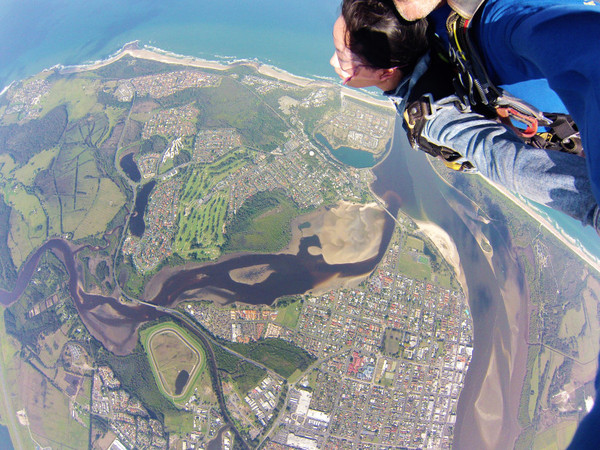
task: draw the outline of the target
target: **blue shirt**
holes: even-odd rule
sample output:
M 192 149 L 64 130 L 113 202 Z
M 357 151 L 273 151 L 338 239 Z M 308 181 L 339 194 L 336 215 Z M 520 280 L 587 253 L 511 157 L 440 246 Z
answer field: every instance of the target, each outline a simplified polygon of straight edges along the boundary
M 600 203 L 600 140 L 595 132 L 600 120 L 600 3 L 596 0 L 488 0 L 484 5 L 478 21 L 473 24 L 474 35 L 492 81 L 544 111 L 555 112 L 568 111 L 579 127 L 586 156 L 588 172 L 596 200 Z

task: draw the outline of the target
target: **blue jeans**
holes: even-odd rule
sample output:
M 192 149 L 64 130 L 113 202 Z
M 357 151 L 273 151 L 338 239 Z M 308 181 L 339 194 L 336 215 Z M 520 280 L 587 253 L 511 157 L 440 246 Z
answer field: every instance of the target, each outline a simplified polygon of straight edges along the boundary
M 438 105 L 449 102 L 436 112 L 434 117 L 427 122 L 421 135 L 432 143 L 453 149 L 470 161 L 483 176 L 504 187 L 529 199 L 562 212 L 578 220 L 583 224 L 594 226 L 598 232 L 598 208 L 588 176 L 585 158 L 557 151 L 537 149 L 527 145 L 508 128 L 472 112 L 462 112 L 455 107 L 450 98 L 439 101 Z

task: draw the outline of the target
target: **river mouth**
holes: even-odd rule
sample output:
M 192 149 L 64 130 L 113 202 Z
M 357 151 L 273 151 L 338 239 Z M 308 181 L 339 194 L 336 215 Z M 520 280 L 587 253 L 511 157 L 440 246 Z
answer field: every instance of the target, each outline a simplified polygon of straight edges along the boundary
M 379 195 L 397 196 L 403 211 L 414 219 L 432 223 L 444 230 L 455 245 L 463 275 L 462 284 L 468 299 L 474 327 L 474 347 L 472 359 L 458 403 L 454 442 L 454 448 L 496 448 L 511 447 L 520 433 L 517 415 L 527 358 L 527 307 L 529 295 L 524 273 L 510 239 L 510 235 L 505 223 L 490 223 L 479 217 L 466 197 L 439 178 L 422 152 L 415 152 L 409 146 L 403 131 L 398 126 L 395 136 L 395 146 L 386 159 L 372 170 L 377 178 L 372 188 Z M 488 236 L 493 252 L 481 246 L 481 236 Z M 498 403 L 499 393 L 502 401 Z
M 474 324 L 475 342 L 472 361 L 458 405 L 454 445 L 458 448 L 498 448 L 499 440 L 513 443 L 519 432 L 517 415 L 526 359 L 527 303 L 527 285 L 504 224 L 478 222 L 476 214 L 465 214 L 455 205 L 464 203 L 458 192 L 441 181 L 423 156 L 411 150 L 401 152 L 396 148 L 373 170 L 377 178 L 371 189 L 385 202 L 390 213 L 395 216 L 399 208 L 416 219 L 433 222 L 446 231 L 455 244 L 465 276 L 465 283 Z M 161 306 L 172 306 L 183 300 L 213 299 L 224 304 L 238 301 L 253 304 L 270 304 L 279 297 L 322 289 L 327 290 L 367 276 L 374 270 L 388 246 L 395 224 L 386 214 L 378 227 L 382 232 L 374 248 L 359 247 L 363 253 L 353 262 L 340 262 L 347 256 L 326 259 L 327 239 L 322 241 L 309 219 L 299 218 L 300 226 L 296 225 L 297 241 L 291 243 L 287 253 L 230 255 L 214 263 L 173 269 L 158 281 L 152 282 L 152 295 L 145 295 L 145 299 Z M 0 292 L 1 303 L 8 304 L 17 298 L 27 284 L 41 254 L 49 249 L 57 252 L 65 264 L 70 277 L 69 289 L 79 313 L 91 334 L 116 355 L 130 354 L 137 342 L 137 329 L 141 324 L 155 319 L 164 314 L 149 306 L 125 304 L 114 298 L 87 294 L 81 288 L 71 246 L 63 240 L 52 240 L 40 248 L 21 269 L 15 290 L 10 293 Z M 272 271 L 265 277 L 259 277 L 252 283 L 236 281 L 230 274 L 258 267 Z M 483 251 L 473 231 L 478 230 L 489 238 L 494 252 L 491 256 Z M 501 391 L 502 404 L 498 404 L 498 391 Z

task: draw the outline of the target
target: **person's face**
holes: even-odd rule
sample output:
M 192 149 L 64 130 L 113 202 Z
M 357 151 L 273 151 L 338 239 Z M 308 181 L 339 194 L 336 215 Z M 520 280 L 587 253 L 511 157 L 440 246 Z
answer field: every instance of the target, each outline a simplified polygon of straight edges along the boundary
M 381 73 L 385 69 L 376 69 L 368 66 L 361 62 L 357 56 L 353 54 L 347 46 L 346 35 L 346 27 L 342 15 L 335 22 L 333 30 L 333 36 L 335 51 L 330 60 L 330 63 L 345 85 L 357 88 L 375 86 L 379 87 L 381 80 Z
M 440 5 L 446 1 L 444 0 L 393 0 L 397 10 L 403 18 L 409 21 L 413 21 L 427 16 Z

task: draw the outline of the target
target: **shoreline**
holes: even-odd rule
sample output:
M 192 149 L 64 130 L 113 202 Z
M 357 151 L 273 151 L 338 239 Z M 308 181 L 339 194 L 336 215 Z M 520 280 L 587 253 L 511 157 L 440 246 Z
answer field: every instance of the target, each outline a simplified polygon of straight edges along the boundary
M 375 106 L 395 111 L 395 107 L 389 100 L 376 98 L 366 93 L 345 87 L 334 82 L 295 75 L 275 66 L 247 59 L 240 59 L 224 62 L 177 54 L 154 47 L 145 45 L 140 48 L 137 40 L 126 44 L 119 50 L 104 59 L 78 65 L 67 66 L 57 65 L 43 71 L 55 70 L 64 73 L 91 71 L 111 64 L 126 56 L 130 56 L 134 58 L 154 61 L 167 64 L 224 71 L 228 70 L 238 65 L 244 65 L 253 67 L 262 75 L 302 87 L 313 86 L 319 86 L 331 88 L 340 87 L 340 96 L 342 100 L 347 97 Z M 9 89 L 15 82 L 14 81 L 3 89 L 2 94 Z
M 494 188 L 507 199 L 520 208 L 541 226 L 542 226 L 570 250 L 574 254 L 600 274 L 600 258 L 593 255 L 581 245 L 581 241 L 573 237 L 567 233 L 561 228 L 554 226 L 550 219 L 542 212 L 533 206 L 529 204 L 527 200 L 519 197 L 501 185 L 497 184 L 478 173 L 482 180 Z M 445 183 L 452 186 L 436 169 L 431 159 L 429 163 L 440 179 Z
M 496 184 L 480 175 L 484 180 L 529 215 L 562 243 L 570 250 L 598 273 L 600 275 L 600 259 L 592 255 L 584 248 L 577 244 L 578 240 L 567 234 L 564 230 L 553 225 L 551 221 L 541 212 L 524 200 L 520 198 L 502 186 Z

